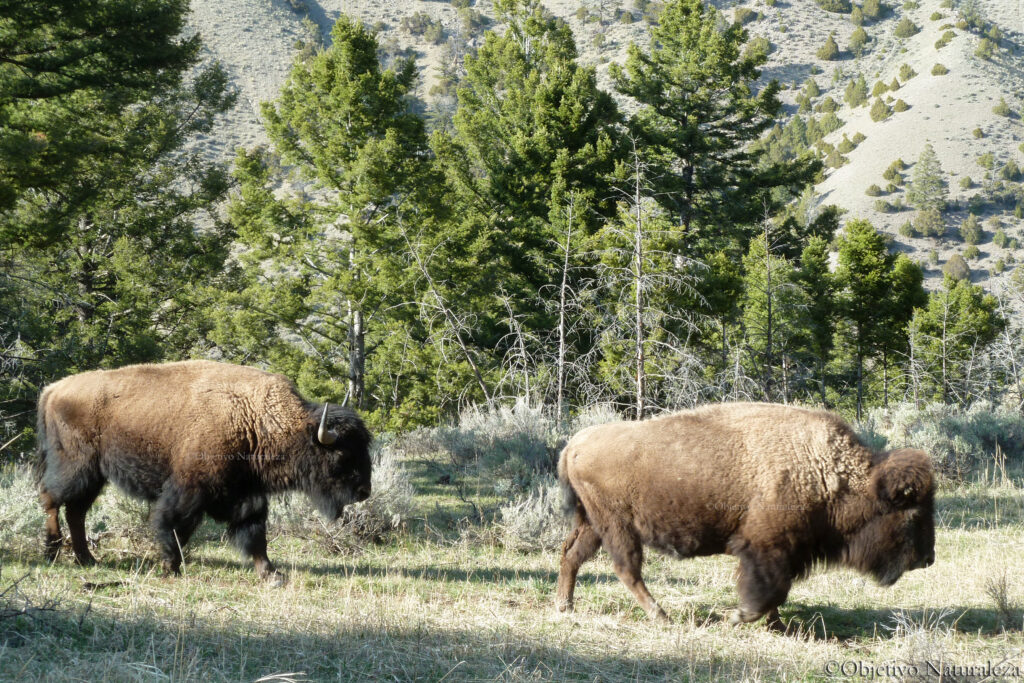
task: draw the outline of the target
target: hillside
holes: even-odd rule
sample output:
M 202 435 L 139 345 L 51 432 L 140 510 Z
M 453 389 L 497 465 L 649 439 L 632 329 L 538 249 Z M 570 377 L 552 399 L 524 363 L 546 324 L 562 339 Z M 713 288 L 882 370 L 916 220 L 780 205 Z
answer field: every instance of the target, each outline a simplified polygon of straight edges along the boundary
M 868 40 L 859 57 L 848 49 L 855 29 L 849 13 L 826 12 L 812 0 L 757 1 L 745 6 L 755 12 L 747 17 L 749 34 L 766 38 L 771 46 L 763 78 L 780 80 L 788 117 L 800 115 L 798 100 L 809 77 L 821 91 L 807 102 L 813 109 L 829 98 L 839 105 L 835 113 L 842 125 L 817 145 L 823 157 L 846 139 L 863 141 L 843 153 L 843 165 L 829 170 L 817 189 L 820 203 L 837 204 L 854 216 L 865 217 L 894 237 L 894 246 L 922 264 L 932 287 L 942 278 L 942 266 L 955 253 L 964 254 L 967 248 L 958 231 L 971 199 L 984 229 L 974 257 L 967 253 L 973 280 L 995 287 L 1009 276 L 1024 239 L 1023 222 L 1013 212 L 1020 193 L 1019 178 L 999 186 L 1007 161 L 1022 164 L 1021 87 L 1024 83 L 1022 11 L 1018 4 L 989 0 L 967 3 L 977 8 L 988 30 L 995 26 L 1002 37 L 989 60 L 977 56 L 982 33 L 965 29 L 947 0 L 923 0 L 885 8 L 878 19 L 863 21 Z M 338 0 L 193 0 L 192 24 L 203 36 L 210 55 L 224 62 L 241 94 L 235 110 L 208 139 L 197 141 L 217 156 L 229 157 L 237 146 L 252 146 L 264 140 L 258 117 L 259 102 L 274 98 L 301 43 L 325 38 L 339 13 L 349 13 L 378 28 L 386 53 L 408 51 L 416 56 L 422 75 L 421 95 L 428 101 L 444 60 L 451 58 L 442 41 L 471 46 L 479 43 L 480 29 L 467 33 L 457 9 L 446 2 Z M 633 21 L 623 21 L 620 12 L 643 3 L 550 0 L 545 5 L 573 27 L 584 63 L 596 65 L 603 85 L 608 88 L 607 65 L 622 58 L 630 41 L 645 41 L 648 27 L 640 10 L 631 11 Z M 948 184 L 950 203 L 942 233 L 926 236 L 906 229 L 917 213 L 907 205 L 906 190 L 926 142 L 934 148 Z M 440 45 L 409 33 L 402 20 L 422 12 L 444 28 Z M 879 93 L 891 107 L 904 108 L 876 121 L 870 114 L 874 84 L 892 85 L 895 78 L 899 90 Z M 861 74 L 870 92 L 866 103 L 852 109 L 843 97 L 846 86 Z M 831 33 L 841 52 L 831 61 L 821 60 L 816 53 Z M 882 175 L 897 158 L 907 164 L 895 186 Z M 908 19 L 920 30 L 905 39 L 896 37 L 897 25 Z M 490 0 L 477 0 L 471 9 L 485 15 L 493 14 Z M 742 6 L 718 2 L 725 17 L 735 17 Z M 1009 116 L 993 111 L 1002 98 L 1008 104 Z M 1000 247 L 992 239 L 1000 226 L 1007 238 Z M 944 76 L 931 73 L 937 63 L 949 70 Z M 881 194 L 866 194 L 870 185 L 878 185 Z

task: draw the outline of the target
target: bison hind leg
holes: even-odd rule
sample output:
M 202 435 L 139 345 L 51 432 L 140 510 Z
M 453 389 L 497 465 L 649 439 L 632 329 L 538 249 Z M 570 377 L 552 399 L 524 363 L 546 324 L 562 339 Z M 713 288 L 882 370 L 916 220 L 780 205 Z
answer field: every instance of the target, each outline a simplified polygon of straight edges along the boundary
M 90 566 L 95 564 L 95 559 L 89 551 L 85 528 L 85 521 L 86 513 L 92 505 L 102 489 L 104 482 L 100 481 L 91 488 L 85 490 L 74 498 L 65 501 L 65 513 L 73 550 L 75 554 L 77 563 L 82 566 Z
M 560 612 L 573 610 L 573 597 L 577 577 L 580 566 L 594 555 L 601 545 L 601 539 L 587 520 L 582 515 L 577 514 L 575 524 L 563 544 L 557 590 L 556 607 Z
M 54 562 L 63 543 L 63 535 L 60 527 L 59 514 L 60 504 L 49 491 L 44 488 L 40 493 L 39 499 L 46 515 L 45 527 L 45 555 L 48 562 Z
M 643 559 L 643 550 L 641 542 L 635 533 L 628 529 L 619 527 L 603 535 L 604 545 L 613 559 L 613 567 L 620 581 L 628 588 L 651 619 L 663 622 L 669 622 L 668 616 L 655 600 L 648 590 L 641 576 L 641 570 Z

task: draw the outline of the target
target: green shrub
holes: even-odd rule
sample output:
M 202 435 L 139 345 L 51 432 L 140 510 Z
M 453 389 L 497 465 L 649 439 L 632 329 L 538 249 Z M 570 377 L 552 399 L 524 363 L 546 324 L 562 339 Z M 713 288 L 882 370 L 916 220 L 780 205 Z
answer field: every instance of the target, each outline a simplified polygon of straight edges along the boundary
M 862 133 L 858 131 L 853 135 L 852 142 L 856 145 L 858 145 L 866 139 L 866 136 Z
M 807 81 L 804 83 L 803 94 L 810 98 L 818 97 L 821 93 L 820 88 L 813 77 L 809 77 Z
M 1006 266 L 1005 261 L 1000 257 L 993 265 L 992 271 L 996 274 L 1000 274 L 1004 271 Z
M 883 82 L 884 81 L 879 80 L 873 85 L 871 93 L 871 97 L 878 97 L 889 91 L 888 90 L 888 85 Z
M 753 9 L 746 7 L 738 7 L 734 9 L 734 22 L 742 26 L 757 20 L 759 17 L 758 13 Z
M 945 275 L 958 280 L 969 280 L 971 276 L 971 271 L 965 259 L 959 254 L 953 254 L 947 262 L 943 266 L 942 271 Z
M 941 20 L 946 16 L 941 13 L 942 12 L 935 11 L 930 16 L 930 20 L 935 21 Z
M 858 57 L 864 54 L 864 47 L 868 42 L 868 32 L 861 27 L 857 26 L 850 35 L 850 44 L 849 48 L 852 53 Z
M 905 83 L 916 75 L 916 71 L 908 64 L 905 63 L 900 66 L 899 79 Z
M 955 37 L 955 32 L 948 30 L 936 41 L 935 46 L 936 49 L 941 49 L 948 45 L 951 40 Z
M 748 58 L 755 58 L 766 57 L 771 53 L 772 45 L 768 38 L 761 36 L 755 36 L 748 41 L 744 51 L 744 56 Z
M 888 201 L 880 199 L 875 201 L 874 206 L 875 210 L 881 213 L 891 213 L 896 211 L 896 207 Z
M 617 21 L 622 24 L 632 24 L 635 19 L 633 13 L 627 10 L 617 10 Z M 746 21 L 752 21 L 758 19 L 759 15 L 755 12 L 753 12 L 753 16 Z
M 1021 170 L 1015 160 L 1011 158 L 1004 166 L 1001 171 L 1001 177 L 1005 180 L 1015 182 L 1021 179 Z
M 984 131 L 980 127 L 976 127 L 972 132 L 973 138 L 980 139 L 985 137 Z
M 1011 111 L 1009 106 L 1003 97 L 1000 97 L 999 102 L 994 106 L 992 110 L 994 114 L 1001 116 L 1007 117 L 1011 116 Z
M 850 0 L 816 0 L 817 4 L 825 11 L 840 13 L 847 13 L 851 11 L 852 7 Z
M 959 184 L 961 189 L 969 189 L 974 186 L 974 181 L 968 176 L 962 177 Z
M 825 160 L 825 165 L 831 168 L 838 168 L 849 162 L 849 159 L 840 153 L 839 149 L 833 149 L 827 156 Z
M 979 42 L 978 46 L 975 52 L 975 56 L 986 61 L 991 60 L 995 56 L 996 46 L 992 40 L 984 36 Z
M 471 6 L 472 0 L 451 0 L 450 4 L 457 9 L 467 8 Z
M 937 250 L 933 249 L 928 252 L 928 259 L 929 263 L 933 264 L 937 264 L 939 259 Z
M 931 74 L 936 76 L 945 75 L 949 73 L 949 69 L 941 63 L 936 63 L 931 70 Z
M 844 134 L 842 139 L 839 144 L 837 148 L 840 153 L 846 154 L 854 150 L 856 146 L 848 137 Z
M 831 96 L 827 96 L 813 109 L 817 112 L 822 113 L 833 113 L 838 109 L 838 105 Z
M 862 26 L 864 22 L 864 16 L 862 11 L 860 7 L 855 6 L 852 10 L 850 16 L 850 22 L 856 26 Z
M 836 59 L 839 54 L 838 46 L 834 38 L 834 34 L 830 33 L 825 42 L 817 51 L 816 54 L 817 58 L 822 60 L 829 61 Z
M 893 103 L 892 108 L 894 112 L 903 112 L 908 110 L 909 106 L 903 99 L 898 99 Z
M 894 31 L 894 35 L 899 38 L 908 38 L 918 33 L 920 29 L 915 23 L 905 16 L 897 25 Z
M 872 197 L 879 196 L 883 193 L 881 189 L 877 184 L 872 184 L 865 190 L 865 194 Z
M 964 258 L 971 260 L 975 260 L 980 258 L 980 252 L 979 248 L 975 245 L 971 245 L 965 249 L 964 254 Z
M 851 108 L 855 108 L 864 104 L 868 101 L 868 93 L 866 81 L 862 74 L 858 74 L 856 78 L 852 79 L 847 85 L 844 91 L 844 99 Z
M 1008 238 L 1005 232 L 1001 226 L 995 232 L 993 236 L 993 243 L 997 246 L 1001 248 L 1005 248 L 1008 242 Z
M 885 191 L 887 194 L 891 194 L 895 192 L 899 191 L 899 186 L 891 182 L 886 185 Z
M 864 16 L 872 20 L 877 19 L 883 14 L 883 7 L 880 0 L 864 0 L 861 6 L 862 12 Z
M 894 92 L 898 90 L 901 86 L 901 85 L 898 79 L 894 77 L 889 86 L 889 90 Z
M 918 211 L 914 222 L 918 232 L 925 236 L 936 237 L 942 236 L 945 232 L 945 223 L 940 211 L 934 208 L 929 208 Z
M 599 48 L 603 47 L 606 41 L 606 37 L 604 32 L 597 32 L 593 37 L 591 42 L 593 47 Z
M 917 0 L 905 0 L 903 5 L 903 9 L 909 11 L 919 9 L 920 6 Z
M 901 224 L 898 229 L 898 233 L 902 236 L 907 237 L 913 237 L 915 233 L 914 227 L 911 221 L 908 220 Z
M 970 213 L 966 219 L 961 224 L 959 228 L 960 235 L 964 242 L 968 244 L 976 244 L 981 241 L 983 231 L 976 215 Z
M 976 161 L 978 165 L 985 169 L 990 170 L 994 169 L 994 154 L 990 152 L 977 156 Z
M 870 110 L 870 116 L 873 121 L 881 121 L 889 117 L 892 112 L 891 108 L 883 101 L 879 98 L 877 98 L 872 106 Z

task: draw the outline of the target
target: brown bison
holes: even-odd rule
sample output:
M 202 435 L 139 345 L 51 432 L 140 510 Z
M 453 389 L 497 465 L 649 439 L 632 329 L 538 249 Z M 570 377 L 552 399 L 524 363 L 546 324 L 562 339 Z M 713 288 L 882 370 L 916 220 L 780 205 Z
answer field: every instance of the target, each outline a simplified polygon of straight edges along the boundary
M 872 575 L 881 585 L 890 586 L 907 570 L 929 566 L 934 561 L 933 474 L 927 454 L 913 449 L 876 453 L 862 445 L 850 427 L 838 417 L 827 412 L 771 404 L 739 403 L 709 406 L 640 422 L 606 424 L 577 432 L 564 449 L 557 468 L 576 521 L 563 546 L 557 592 L 558 610 L 571 609 L 578 569 L 603 544 L 611 556 L 615 572 L 651 618 L 667 619 L 640 577 L 644 544 L 681 557 L 726 553 L 737 556 L 739 607 L 731 623 L 752 622 L 766 615 L 770 626 L 779 627 L 778 608 L 785 600 L 794 579 L 806 574 L 815 562 L 841 564 Z
M 369 498 L 371 482 L 370 433 L 351 410 L 303 401 L 288 378 L 247 367 L 206 361 L 187 361 L 157 365 L 137 365 L 70 376 L 45 387 L 38 403 L 38 479 L 40 499 L 46 513 L 46 552 L 52 562 L 63 542 L 57 513 L 63 504 L 76 560 L 84 566 L 95 562 L 87 546 L 84 522 L 86 513 L 108 479 L 132 496 L 152 502 L 152 519 L 167 571 L 180 572 L 181 550 L 205 514 L 228 525 L 229 538 L 253 560 L 259 576 L 279 582 L 283 579 L 266 555 L 267 495 L 290 490 L 304 491 L 326 518 L 337 519 L 347 504 Z

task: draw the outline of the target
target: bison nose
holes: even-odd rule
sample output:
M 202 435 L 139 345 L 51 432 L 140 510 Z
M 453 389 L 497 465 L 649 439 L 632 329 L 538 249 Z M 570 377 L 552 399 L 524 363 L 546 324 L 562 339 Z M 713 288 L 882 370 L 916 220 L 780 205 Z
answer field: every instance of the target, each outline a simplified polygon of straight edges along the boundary
M 370 484 L 365 484 L 358 487 L 356 493 L 357 501 L 363 501 L 369 498 L 371 493 Z
M 934 552 L 930 552 L 923 560 L 923 566 L 928 567 L 934 564 L 935 558 Z

